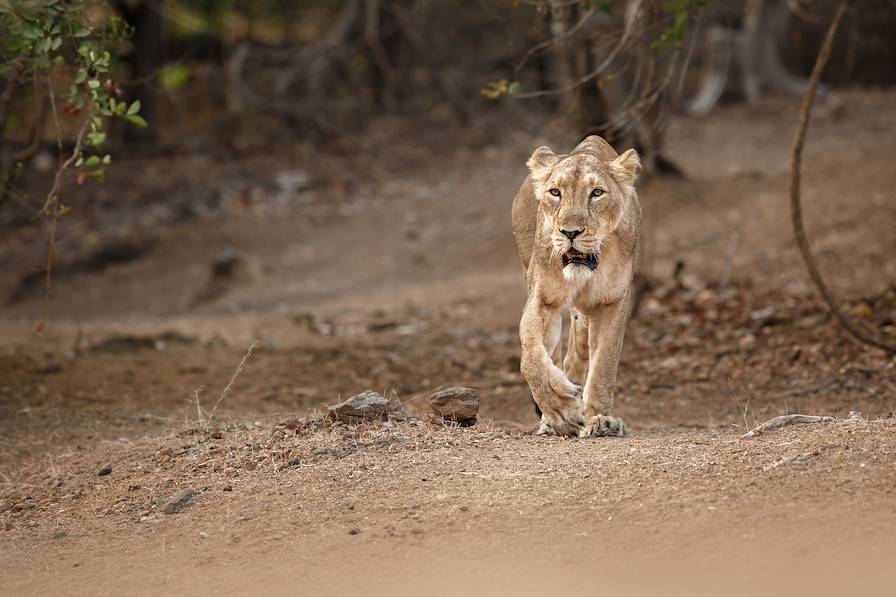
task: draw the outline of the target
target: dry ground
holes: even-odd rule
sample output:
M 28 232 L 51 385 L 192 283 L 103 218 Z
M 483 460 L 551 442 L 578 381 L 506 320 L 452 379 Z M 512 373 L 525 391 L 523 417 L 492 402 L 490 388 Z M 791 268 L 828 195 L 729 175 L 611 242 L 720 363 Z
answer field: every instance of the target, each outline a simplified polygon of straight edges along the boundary
M 648 179 L 640 190 L 646 213 L 644 267 L 654 284 L 630 326 L 619 378 L 617 409 L 635 431 L 632 438 L 582 441 L 532 437 L 535 417 L 519 368 L 515 325 L 523 302 L 522 280 L 509 229 L 509 207 L 529 151 L 546 140 L 537 123 L 500 132 L 501 116 L 491 115 L 473 130 L 448 133 L 446 123 L 376 122 L 353 147 L 323 156 L 304 148 L 285 148 L 263 163 L 188 155 L 152 158 L 125 165 L 63 229 L 55 297 L 46 305 L 29 273 L 39 267 L 40 228 L 19 226 L 0 242 L 0 289 L 8 299 L 0 326 L 0 580 L 4 594 L 347 594 L 525 594 L 550 590 L 693 594 L 887 592 L 894 580 L 896 360 L 848 342 L 814 298 L 790 236 L 786 200 L 787 150 L 797 104 L 777 100 L 759 108 L 725 107 L 707 119 L 681 118 L 669 135 L 671 153 L 689 175 L 686 180 Z M 896 246 L 895 93 L 856 91 L 820 108 L 810 134 L 804 177 L 809 232 L 824 270 L 854 316 L 892 336 L 896 333 Z M 413 419 L 427 408 L 418 394 L 444 383 L 471 385 L 483 392 L 481 422 L 472 428 L 441 427 Z M 320 407 L 369 388 L 388 392 L 411 417 L 353 427 L 314 421 Z M 785 411 L 833 415 L 838 422 L 779 430 L 751 440 L 739 439 L 745 429 Z M 197 492 L 192 504 L 177 514 L 163 514 L 163 500 L 186 488 Z M 207 416 L 247 350 L 258 344 L 211 420 Z M 280 424 L 294 417 L 303 421 L 295 435 L 285 434 Z M 863 422 L 846 421 L 849 411 L 862 411 Z

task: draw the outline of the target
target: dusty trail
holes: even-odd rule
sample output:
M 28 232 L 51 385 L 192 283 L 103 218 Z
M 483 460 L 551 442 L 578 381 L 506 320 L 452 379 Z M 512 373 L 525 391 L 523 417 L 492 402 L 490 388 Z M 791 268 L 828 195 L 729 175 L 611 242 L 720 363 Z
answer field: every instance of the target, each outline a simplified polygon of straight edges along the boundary
M 270 431 L 252 427 L 196 436 L 155 438 L 74 455 L 65 466 L 71 475 L 49 504 L 38 503 L 32 519 L 52 519 L 10 542 L 2 557 L 3 585 L 14 594 L 196 594 L 243 594 L 260 590 L 274 594 L 342 594 L 351 589 L 373 594 L 511 594 L 612 584 L 615 593 L 640 594 L 670 586 L 692 595 L 696 578 L 702 579 L 697 594 L 740 593 L 781 586 L 785 574 L 799 579 L 791 594 L 835 594 L 846 585 L 883 596 L 882 583 L 893 583 L 896 521 L 891 508 L 896 490 L 896 427 L 890 420 L 871 423 L 840 422 L 792 429 L 745 441 L 730 433 L 651 433 L 620 440 L 576 441 L 538 438 L 493 428 L 445 429 L 405 423 L 362 426 L 351 435 L 344 426 L 272 439 Z M 181 514 L 164 515 L 151 502 L 184 486 L 200 490 L 194 504 Z M 113 472 L 94 485 L 92 460 L 111 455 Z M 302 455 L 302 464 L 281 469 L 285 452 Z M 808 456 L 793 464 L 774 465 L 801 453 Z M 72 502 L 63 492 L 83 492 L 83 499 Z
M 417 166 L 408 172 L 371 146 L 370 175 L 354 192 L 314 191 L 295 201 L 228 208 L 164 227 L 144 255 L 100 270 L 61 275 L 47 315 L 38 297 L 6 304 L 0 324 L 0 582 L 3 594 L 347 594 L 525 594 L 566 591 L 695 593 L 696 578 L 705 593 L 882 594 L 893 582 L 896 481 L 896 360 L 845 341 L 810 291 L 785 218 L 786 153 L 795 103 L 780 102 L 759 108 L 725 107 L 711 120 L 682 119 L 669 136 L 689 179 L 648 181 L 641 192 L 646 209 L 645 268 L 656 282 L 629 328 L 619 379 L 618 411 L 636 432 L 630 439 L 581 441 L 531 437 L 535 417 L 519 368 L 516 326 L 523 299 L 522 279 L 509 230 L 509 207 L 528 151 L 545 140 L 531 131 L 504 132 L 501 143 L 451 151 L 451 170 L 428 159 L 445 151 L 421 134 Z M 846 93 L 840 113 L 820 110 L 807 147 L 805 178 L 808 228 L 823 268 L 855 317 L 890 334 L 896 333 L 895 172 L 887 158 L 896 150 L 893 92 Z M 390 426 L 317 426 L 290 438 L 276 435 L 277 424 L 366 389 L 390 390 L 413 417 L 427 408 L 415 395 L 444 383 L 472 385 L 483 393 L 480 424 L 463 430 L 397 420 Z M 29 267 L 31 232 L 21 231 L 2 244 L 0 290 L 7 297 Z M 784 429 L 747 441 L 738 436 L 754 424 L 790 411 L 836 416 L 836 423 Z M 201 425 L 192 395 L 208 410 L 254 340 L 260 343 L 209 427 Z M 152 183 L 150 173 L 165 164 L 134 164 L 133 181 L 110 179 L 110 193 Z M 160 501 L 187 487 L 198 492 L 192 505 L 176 515 L 160 514 Z M 239 256 L 235 274 L 223 281 L 210 277 L 209 264 L 229 252 Z M 36 339 L 33 321 L 48 316 L 48 332 Z M 844 421 L 853 409 L 865 415 L 861 424 Z M 62 239 L 77 254 L 79 234 Z M 673 265 L 684 261 L 684 274 L 672 280 Z M 782 577 L 796 575 L 798 586 L 781 586 Z

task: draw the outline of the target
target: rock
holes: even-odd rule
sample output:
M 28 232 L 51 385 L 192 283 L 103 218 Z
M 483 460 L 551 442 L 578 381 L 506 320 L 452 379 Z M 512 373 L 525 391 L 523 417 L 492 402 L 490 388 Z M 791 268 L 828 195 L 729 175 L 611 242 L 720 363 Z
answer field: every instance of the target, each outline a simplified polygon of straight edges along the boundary
M 213 278 L 224 279 L 229 279 L 234 277 L 238 269 L 242 264 L 242 259 L 238 253 L 232 249 L 228 249 L 213 258 L 210 264 L 211 272 Z
M 333 419 L 345 421 L 356 421 L 374 419 L 384 419 L 388 413 L 390 405 L 388 401 L 383 396 L 376 392 L 372 391 L 367 391 L 350 398 L 343 402 L 329 407 L 329 416 Z
M 361 529 L 356 527 L 350 529 L 349 532 L 350 535 L 356 535 L 361 533 Z
M 478 418 L 479 400 L 479 393 L 476 389 L 458 386 L 437 388 L 429 395 L 429 402 L 433 411 L 444 419 L 456 422 L 462 425 L 467 426 L 474 424 Z
M 183 510 L 192 504 L 196 492 L 191 489 L 186 489 L 170 497 L 164 504 L 163 511 L 166 514 L 174 514 Z
M 747 334 L 741 338 L 738 342 L 738 346 L 743 349 L 749 349 L 753 348 L 756 344 L 756 337 L 752 334 Z
M 97 472 L 98 476 L 106 476 L 112 473 L 112 468 L 111 464 L 108 464 L 104 466 Z
M 209 538 L 209 537 L 208 533 L 203 531 L 199 533 L 199 537 L 201 540 L 205 540 Z

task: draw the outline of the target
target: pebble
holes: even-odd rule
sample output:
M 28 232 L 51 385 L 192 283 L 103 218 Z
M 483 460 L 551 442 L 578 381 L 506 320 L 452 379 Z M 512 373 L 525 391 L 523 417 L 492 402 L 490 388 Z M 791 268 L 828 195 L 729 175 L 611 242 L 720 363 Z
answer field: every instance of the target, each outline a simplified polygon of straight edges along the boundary
M 170 497 L 164 504 L 163 511 L 166 514 L 174 514 L 179 512 L 190 506 L 193 502 L 193 499 L 196 493 L 193 489 L 186 489 Z
M 390 405 L 388 401 L 383 396 L 376 392 L 372 391 L 367 391 L 360 394 L 356 395 L 341 403 L 329 407 L 329 415 L 331 419 L 349 421 L 353 421 L 369 419 L 384 419 L 388 413 Z
M 474 424 L 477 420 L 479 407 L 479 392 L 474 388 L 456 386 L 435 389 L 429 396 L 429 402 L 433 411 L 444 419 L 459 423 L 466 426 Z
M 208 533 L 204 532 L 205 531 L 199 533 L 199 537 L 201 540 L 205 540 L 209 538 L 209 537 Z
M 98 472 L 98 476 L 105 476 L 111 474 L 112 470 L 112 468 L 111 464 L 108 464 L 100 468 Z

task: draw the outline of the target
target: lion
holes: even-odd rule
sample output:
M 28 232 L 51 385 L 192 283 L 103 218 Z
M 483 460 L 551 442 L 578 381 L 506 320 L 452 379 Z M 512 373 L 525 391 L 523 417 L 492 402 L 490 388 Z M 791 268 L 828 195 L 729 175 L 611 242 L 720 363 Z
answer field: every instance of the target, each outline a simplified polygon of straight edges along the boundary
M 527 280 L 527 300 L 520 322 L 521 368 L 542 419 L 537 433 L 570 436 L 626 436 L 626 424 L 612 415 L 613 391 L 625 329 L 630 312 L 632 279 L 638 252 L 641 210 L 634 184 L 642 166 L 634 148 L 619 155 L 602 137 L 589 135 L 570 154 L 556 155 L 547 145 L 537 148 L 527 162 L 529 172 L 512 203 L 512 227 Z M 570 312 L 569 340 L 561 371 L 558 365 L 563 314 Z

